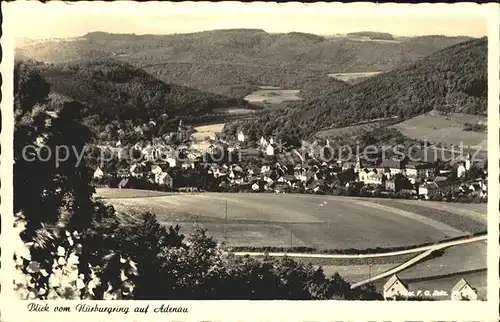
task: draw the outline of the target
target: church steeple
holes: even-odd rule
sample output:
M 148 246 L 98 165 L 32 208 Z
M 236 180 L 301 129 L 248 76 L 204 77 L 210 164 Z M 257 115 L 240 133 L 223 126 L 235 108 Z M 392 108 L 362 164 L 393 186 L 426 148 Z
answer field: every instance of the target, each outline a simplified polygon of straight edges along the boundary
M 362 162 L 360 157 L 359 154 L 356 158 L 356 169 L 361 170 L 362 168 Z

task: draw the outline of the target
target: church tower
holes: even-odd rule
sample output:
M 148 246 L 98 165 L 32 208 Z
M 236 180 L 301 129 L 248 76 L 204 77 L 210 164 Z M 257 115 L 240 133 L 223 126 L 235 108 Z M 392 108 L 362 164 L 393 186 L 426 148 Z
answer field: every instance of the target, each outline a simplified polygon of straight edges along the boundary
M 471 155 L 469 153 L 466 155 L 465 162 L 465 167 L 466 171 L 469 171 L 471 167 Z
M 359 171 L 362 170 L 362 162 L 360 157 L 359 154 L 356 158 L 356 163 L 355 170 Z

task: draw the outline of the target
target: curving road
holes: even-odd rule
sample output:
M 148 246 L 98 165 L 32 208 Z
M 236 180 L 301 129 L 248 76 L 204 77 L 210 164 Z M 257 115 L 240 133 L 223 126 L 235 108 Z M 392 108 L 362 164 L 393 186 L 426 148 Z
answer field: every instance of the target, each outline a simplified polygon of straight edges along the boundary
M 291 257 L 314 258 L 356 259 L 363 258 L 385 257 L 401 255 L 422 252 L 433 251 L 453 246 L 485 240 L 487 240 L 487 235 L 479 236 L 459 240 L 442 242 L 431 245 L 418 247 L 410 249 L 383 253 L 365 254 L 320 254 L 298 253 L 293 253 L 277 252 L 273 253 L 257 252 L 234 252 L 232 253 L 238 256 L 263 256 L 267 255 L 273 257 L 285 257 L 283 256 Z M 420 256 L 420 255 L 409 261 L 409 262 Z M 371 279 L 374 280 L 375 277 Z
M 352 284 L 351 288 L 359 287 L 360 286 L 374 281 L 380 279 L 390 276 L 399 272 L 417 263 L 423 259 L 428 256 L 434 251 L 457 245 L 487 240 L 487 236 L 477 236 L 469 239 L 447 242 L 429 246 L 427 250 L 406 262 L 399 265 L 387 271 L 375 276 L 365 280 Z

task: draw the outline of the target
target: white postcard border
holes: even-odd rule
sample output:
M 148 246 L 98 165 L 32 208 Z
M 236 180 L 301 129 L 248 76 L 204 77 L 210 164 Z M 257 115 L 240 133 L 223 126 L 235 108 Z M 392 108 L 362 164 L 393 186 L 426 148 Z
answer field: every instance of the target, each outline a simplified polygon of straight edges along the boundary
M 471 320 L 496 321 L 498 316 L 498 298 L 499 294 L 498 269 L 499 176 L 499 130 L 499 91 L 499 4 L 478 5 L 473 3 L 453 4 L 422 4 L 416 5 L 355 3 L 351 4 L 327 3 L 318 3 L 306 5 L 299 3 L 278 4 L 274 3 L 254 3 L 241 6 L 238 2 L 218 3 L 125 3 L 120 1 L 97 6 L 97 3 L 50 3 L 46 4 L 19 2 L 1 4 L 4 13 L 3 34 L 1 41 L 3 54 L 1 68 L 3 81 L 2 92 L 1 175 L 1 190 L 2 232 L 0 236 L 2 265 L 1 272 L 1 321 L 74 321 L 94 319 L 100 320 L 145 321 L 173 320 L 178 321 L 273 321 L 370 320 Z M 12 251 L 9 247 L 13 221 L 12 189 L 13 144 L 12 140 L 13 126 L 12 104 L 13 80 L 12 74 L 13 58 L 13 32 L 18 21 L 14 18 L 14 10 L 49 10 L 53 12 L 80 12 L 95 13 L 104 11 L 131 14 L 154 12 L 162 5 L 169 14 L 220 12 L 224 11 L 265 12 L 269 10 L 279 10 L 285 14 L 326 14 L 330 9 L 340 15 L 350 14 L 365 15 L 437 15 L 444 11 L 450 15 L 460 16 L 478 14 L 488 17 L 488 71 L 489 75 L 488 118 L 489 199 L 488 210 L 488 302 L 372 302 L 350 301 L 45 301 L 52 306 L 74 306 L 81 303 L 132 307 L 150 305 L 150 314 L 124 314 L 89 313 L 68 315 L 64 313 L 28 313 L 26 309 L 27 301 L 15 300 L 12 288 Z M 189 314 L 154 314 L 153 309 L 161 304 L 188 307 Z

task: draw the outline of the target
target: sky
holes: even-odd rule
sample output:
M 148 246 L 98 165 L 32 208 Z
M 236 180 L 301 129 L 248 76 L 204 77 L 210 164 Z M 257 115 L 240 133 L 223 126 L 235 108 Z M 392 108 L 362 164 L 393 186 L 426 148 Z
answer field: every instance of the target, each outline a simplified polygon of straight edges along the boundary
M 6 4 L 6 16 L 10 18 L 15 31 L 16 38 L 59 38 L 80 36 L 93 31 L 102 31 L 114 33 L 157 34 L 186 33 L 206 30 L 240 28 L 248 28 L 263 29 L 268 32 L 304 32 L 325 35 L 361 31 L 373 31 L 386 32 L 399 36 L 409 36 L 435 34 L 451 36 L 461 35 L 480 37 L 487 35 L 485 12 L 476 4 L 444 5 L 376 5 L 368 3 L 354 4 L 327 4 L 323 3 L 306 5 L 298 3 L 277 4 L 273 3 L 258 3 L 244 4 L 236 2 L 222 3 L 141 3 L 120 1 L 111 3 L 75 3 L 51 2 L 43 4 L 36 2 L 15 2 Z

